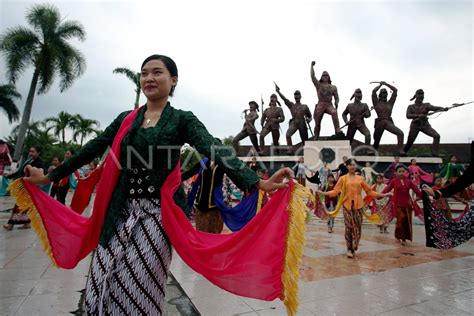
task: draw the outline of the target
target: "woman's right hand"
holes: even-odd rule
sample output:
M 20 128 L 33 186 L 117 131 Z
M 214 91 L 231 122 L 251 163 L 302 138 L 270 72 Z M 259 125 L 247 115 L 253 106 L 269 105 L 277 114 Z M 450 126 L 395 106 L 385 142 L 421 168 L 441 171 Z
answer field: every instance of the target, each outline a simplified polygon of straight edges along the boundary
M 50 183 L 50 178 L 45 175 L 43 169 L 33 167 L 29 165 L 25 167 L 24 171 L 26 176 L 23 178 L 26 182 L 27 181 L 36 185 L 45 185 L 49 183 Z

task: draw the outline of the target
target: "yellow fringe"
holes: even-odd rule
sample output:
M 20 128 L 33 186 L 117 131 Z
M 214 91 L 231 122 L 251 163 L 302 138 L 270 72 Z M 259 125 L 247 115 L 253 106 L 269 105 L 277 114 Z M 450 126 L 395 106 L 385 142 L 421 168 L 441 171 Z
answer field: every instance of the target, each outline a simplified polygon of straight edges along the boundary
M 36 208 L 30 195 L 26 188 L 24 187 L 22 179 L 17 179 L 8 186 L 8 190 L 10 190 L 11 194 L 16 200 L 16 204 L 21 212 L 27 212 L 28 217 L 30 218 L 32 227 L 35 231 L 42 246 L 44 250 L 51 260 L 54 266 L 58 267 L 57 263 L 54 258 L 51 246 L 48 239 L 47 233 L 45 229 L 40 215 Z
M 346 182 L 346 177 L 344 177 L 339 180 L 340 181 L 344 181 L 344 184 L 343 182 L 341 192 L 340 194 L 337 205 L 334 211 L 331 212 L 327 211 L 328 216 L 329 216 L 332 218 L 338 217 L 337 216 L 339 212 L 342 208 L 343 202 L 345 196 Z
M 264 191 L 260 190 L 259 189 L 258 197 L 256 213 L 259 213 L 261 209 L 263 201 L 263 198 L 266 193 Z
M 364 216 L 367 220 L 373 224 L 378 225 L 380 225 L 384 223 L 378 214 L 370 214 L 368 213 L 366 208 L 364 208 L 362 212 Z
M 305 239 L 305 222 L 307 214 L 306 211 L 307 207 L 304 199 L 310 198 L 314 203 L 314 197 L 307 188 L 299 184 L 295 184 L 292 190 L 289 205 L 287 209 L 289 213 L 289 219 L 286 243 L 283 274 L 282 276 L 283 288 L 283 300 L 287 310 L 287 314 L 291 316 L 295 315 L 299 305 L 298 292 L 299 268 L 301 261 Z

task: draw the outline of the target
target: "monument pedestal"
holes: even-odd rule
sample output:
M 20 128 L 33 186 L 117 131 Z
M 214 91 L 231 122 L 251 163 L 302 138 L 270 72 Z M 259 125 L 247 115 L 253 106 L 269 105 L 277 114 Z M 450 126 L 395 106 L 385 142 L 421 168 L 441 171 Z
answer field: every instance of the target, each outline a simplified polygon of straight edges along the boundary
M 348 140 L 318 140 L 316 141 L 306 141 L 304 148 L 304 157 L 305 163 L 309 169 L 316 170 L 323 166 L 323 161 L 328 162 L 328 167 L 332 169 L 336 169 L 339 164 L 343 162 L 342 157 L 344 156 L 351 157 L 351 148 L 350 144 Z

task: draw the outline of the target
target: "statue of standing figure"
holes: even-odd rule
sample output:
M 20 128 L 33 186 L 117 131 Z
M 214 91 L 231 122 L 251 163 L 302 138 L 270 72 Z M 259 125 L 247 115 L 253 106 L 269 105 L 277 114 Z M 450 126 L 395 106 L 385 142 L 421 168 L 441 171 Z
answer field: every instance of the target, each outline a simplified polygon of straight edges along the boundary
M 262 150 L 264 149 L 265 143 L 264 137 L 271 132 L 274 146 L 279 146 L 280 129 L 280 125 L 285 119 L 283 111 L 279 102 L 276 94 L 272 94 L 270 98 L 270 102 L 269 107 L 264 110 L 262 114 L 261 122 L 262 128 L 260 135 L 260 145 Z
M 293 147 L 291 136 L 298 131 L 301 138 L 302 142 L 305 142 L 308 138 L 307 123 L 311 122 L 311 113 L 307 105 L 301 103 L 301 94 L 299 90 L 294 91 L 294 95 L 295 103 L 292 102 L 284 96 L 281 92 L 279 87 L 275 84 L 276 91 L 290 110 L 292 117 L 289 122 L 289 127 L 286 134 L 287 145 L 291 148 L 288 153 L 293 153 Z
M 428 120 L 429 111 L 437 112 L 440 111 L 447 111 L 449 108 L 433 106 L 429 103 L 423 103 L 424 97 L 424 92 L 422 89 L 418 89 L 415 94 L 409 101 L 413 101 L 415 98 L 415 103 L 408 106 L 406 114 L 407 118 L 412 120 L 410 127 L 408 138 L 404 149 L 407 154 L 419 133 L 419 131 L 433 138 L 433 143 L 431 151 L 433 156 L 439 156 L 439 151 L 440 135 L 432 128 Z
M 373 147 L 377 149 L 380 143 L 381 138 L 384 131 L 386 130 L 397 136 L 398 149 L 399 155 L 405 155 L 405 152 L 403 150 L 403 141 L 404 135 L 402 131 L 395 125 L 391 116 L 394 104 L 396 100 L 397 96 L 397 88 L 383 81 L 378 84 L 378 86 L 373 89 L 372 94 L 372 100 L 373 106 L 378 116 L 375 120 L 374 143 Z M 388 97 L 388 91 L 384 88 L 380 89 L 383 86 L 384 85 L 391 89 L 392 93 L 391 99 L 387 101 Z M 381 89 L 379 94 L 377 98 L 377 91 Z
M 340 128 L 337 113 L 339 98 L 336 86 L 332 84 L 330 77 L 327 71 L 323 71 L 320 81 L 316 79 L 315 74 L 314 67 L 316 63 L 312 60 L 311 67 L 311 78 L 314 85 L 316 89 L 318 97 L 318 102 L 316 105 L 314 113 L 315 124 L 314 133 L 314 138 L 315 140 L 319 139 L 322 117 L 326 113 L 332 116 L 332 118 L 336 134 L 340 134 Z M 333 96 L 335 101 L 335 107 L 333 106 L 332 101 Z
M 371 134 L 364 121 L 364 119 L 370 117 L 371 115 L 369 108 L 367 104 L 361 102 L 362 98 L 362 93 L 361 89 L 356 89 L 352 95 L 351 100 L 355 99 L 353 103 L 348 104 L 342 115 L 344 121 L 348 126 L 347 137 L 352 145 L 356 131 L 360 131 L 364 135 L 365 139 L 365 144 L 370 146 L 371 138 Z M 348 113 L 350 115 L 350 119 L 348 122 L 347 117 Z
M 238 142 L 244 138 L 249 137 L 254 148 L 260 154 L 260 149 L 258 144 L 257 135 L 257 130 L 254 124 L 256 120 L 257 120 L 259 116 L 258 114 L 259 108 L 258 104 L 254 101 L 249 101 L 249 109 L 246 109 L 243 111 L 245 120 L 242 130 L 232 139 L 232 144 L 237 153 L 238 149 Z

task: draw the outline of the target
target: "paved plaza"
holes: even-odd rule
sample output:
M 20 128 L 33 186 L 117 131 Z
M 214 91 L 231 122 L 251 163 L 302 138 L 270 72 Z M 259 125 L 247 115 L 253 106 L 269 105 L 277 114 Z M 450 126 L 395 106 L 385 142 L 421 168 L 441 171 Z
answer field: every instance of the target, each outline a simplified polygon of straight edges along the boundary
M 307 225 L 306 244 L 301 269 L 299 315 L 472 315 L 474 311 L 474 240 L 449 251 L 442 251 L 424 247 L 424 225 L 414 225 L 414 242 L 405 247 L 400 246 L 393 237 L 394 224 L 389 226 L 390 234 L 380 234 L 375 225 L 363 224 L 362 239 L 356 259 L 346 259 L 343 222 L 337 220 L 334 234 L 328 234 L 324 223 L 314 218 Z M 60 270 L 53 267 L 41 248 L 33 231 L 16 228 L 9 232 L 2 229 L 0 235 L 0 315 L 66 315 L 78 309 L 78 304 L 90 264 L 90 257 L 86 258 L 73 270 Z M 268 302 L 235 296 L 216 287 L 186 266 L 175 252 L 171 268 L 173 277 L 167 282 L 168 315 L 287 315 L 281 301 Z M 12 198 L 0 197 L 0 211 L 11 206 Z M 0 212 L 0 221 L 3 225 L 8 217 L 8 213 Z

